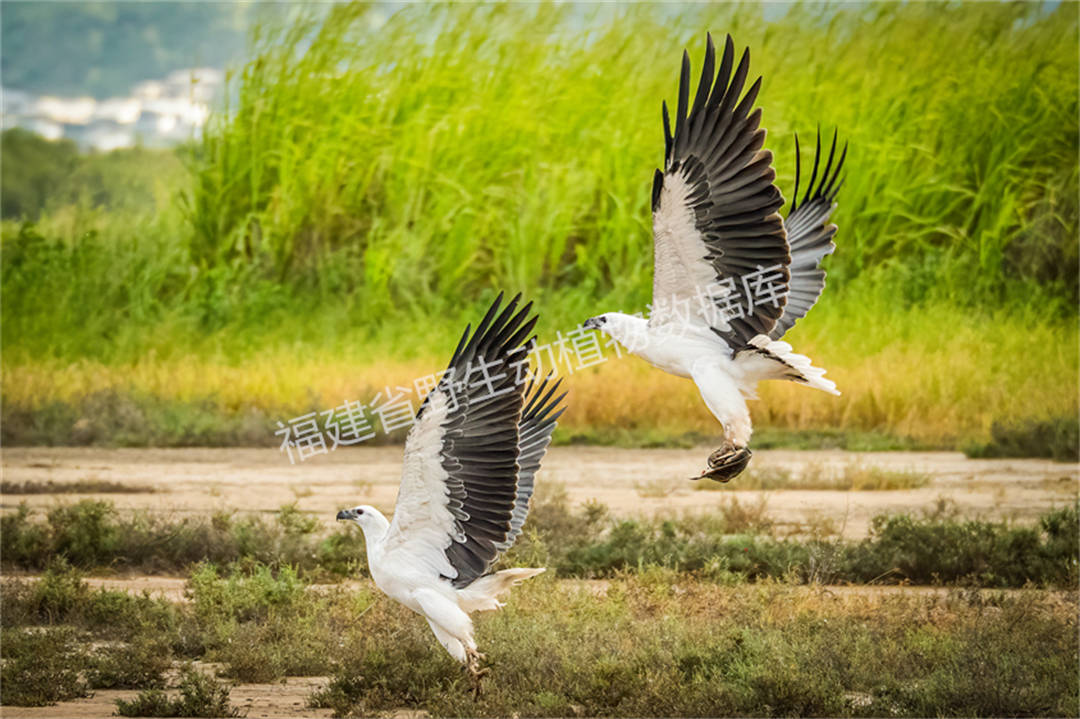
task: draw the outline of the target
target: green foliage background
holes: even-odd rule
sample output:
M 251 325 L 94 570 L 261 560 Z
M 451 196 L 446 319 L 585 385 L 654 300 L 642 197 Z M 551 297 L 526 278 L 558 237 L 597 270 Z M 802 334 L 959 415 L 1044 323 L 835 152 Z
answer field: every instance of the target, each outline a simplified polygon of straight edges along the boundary
M 884 3 L 849 6 L 795 5 L 766 21 L 759 6 L 427 5 L 386 9 L 358 4 L 298 10 L 253 26 L 248 61 L 230 74 L 224 102 L 201 138 L 177 156 L 143 151 L 71 160 L 24 137 L 4 136 L 3 315 L 4 369 L 65 366 L 89 360 L 112 367 L 189 358 L 220 366 L 268 356 L 331 357 L 366 364 L 442 357 L 462 327 L 501 289 L 526 292 L 542 311 L 543 334 L 568 329 L 601 310 L 645 310 L 651 290 L 650 175 L 661 160 L 660 100 L 675 96 L 679 49 L 686 47 L 699 67 L 706 29 L 751 48 L 752 72 L 764 76 L 760 100 L 782 191 L 793 190 L 794 135 L 836 128 L 851 147 L 835 220 L 840 227 L 824 300 L 791 335 L 798 347 L 826 348 L 823 365 L 851 369 L 897 344 L 924 358 L 881 367 L 881 383 L 905 376 L 927 392 L 906 408 L 881 410 L 881 398 L 829 418 L 831 425 L 898 431 L 898 420 L 934 422 L 934 407 L 956 406 L 957 391 L 988 412 L 1015 413 L 1009 397 L 1032 396 L 1033 380 L 1058 402 L 1049 412 L 1075 416 L 1078 277 L 1077 5 Z M 985 366 L 959 370 L 951 362 L 984 336 Z M 858 400 L 877 390 L 867 378 L 849 378 L 845 389 Z M 955 433 L 987 432 L 993 416 L 979 417 Z M 43 399 L 19 395 L 14 405 L 35 407 Z M 278 396 L 279 403 L 296 408 L 310 399 Z M 75 166 L 90 180 L 71 183 Z
M 648 300 L 651 243 L 646 180 L 659 159 L 659 99 L 674 97 L 675 48 L 687 46 L 700 63 L 704 27 L 729 32 L 753 49 L 754 71 L 765 77 L 760 97 L 783 188 L 793 187 L 793 133 L 837 126 L 852 147 L 838 220 L 843 248 L 829 266 L 840 286 L 863 272 L 903 266 L 908 301 L 937 295 L 968 302 L 1007 299 L 1009 279 L 1051 283 L 1075 299 L 1076 161 L 1076 7 L 1041 15 L 1038 6 L 891 5 L 835 10 L 796 5 L 777 21 L 766 23 L 754 9 L 729 6 L 692 8 L 678 15 L 652 6 L 588 11 L 587 32 L 575 25 L 578 8 L 535 5 L 510 8 L 442 6 L 399 12 L 377 30 L 366 29 L 362 7 L 339 7 L 323 25 L 299 23 L 256 40 L 257 58 L 235 79 L 236 103 L 206 135 L 190 204 L 193 260 L 208 267 L 231 261 L 254 262 L 283 276 L 315 269 L 318 284 L 356 291 L 367 307 L 393 308 L 436 297 L 452 302 L 495 284 L 530 290 L 560 289 L 642 305 Z M 434 37 L 414 31 L 421 25 L 440 29 Z

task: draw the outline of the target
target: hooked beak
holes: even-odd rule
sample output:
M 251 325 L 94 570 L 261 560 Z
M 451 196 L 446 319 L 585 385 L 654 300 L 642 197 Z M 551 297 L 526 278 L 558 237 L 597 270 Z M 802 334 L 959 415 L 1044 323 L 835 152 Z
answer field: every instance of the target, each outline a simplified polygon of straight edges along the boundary
M 345 509 L 338 512 L 336 516 L 336 520 L 355 520 L 356 516 L 355 511 L 350 509 Z
M 587 330 L 592 329 L 600 330 L 602 323 L 599 317 L 593 317 L 588 319 L 583 323 L 582 327 Z

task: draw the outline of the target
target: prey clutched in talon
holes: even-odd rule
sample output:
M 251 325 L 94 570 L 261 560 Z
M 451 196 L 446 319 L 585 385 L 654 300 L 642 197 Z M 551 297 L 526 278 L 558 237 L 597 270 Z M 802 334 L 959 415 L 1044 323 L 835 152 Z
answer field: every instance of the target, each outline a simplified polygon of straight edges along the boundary
M 700 475 L 690 479 L 697 480 L 705 478 L 720 482 L 727 482 L 742 472 L 746 467 L 751 459 L 752 453 L 747 447 L 726 446 L 715 451 L 708 457 L 708 469 Z
M 472 649 L 466 651 L 467 657 L 466 667 L 472 683 L 472 690 L 474 699 L 478 699 L 482 690 L 482 679 L 490 673 L 490 668 L 485 667 L 481 668 L 480 663 L 486 656 Z

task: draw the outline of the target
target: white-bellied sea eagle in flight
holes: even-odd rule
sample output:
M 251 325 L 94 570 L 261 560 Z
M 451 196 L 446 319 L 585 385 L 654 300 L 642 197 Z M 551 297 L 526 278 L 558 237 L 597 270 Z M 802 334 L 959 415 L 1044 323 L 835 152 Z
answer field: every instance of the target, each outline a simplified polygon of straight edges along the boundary
M 797 136 L 795 197 L 785 220 L 778 212 L 785 201 L 776 185 L 771 152 L 763 148 L 766 132 L 760 125 L 761 109 L 752 109 L 760 87 L 760 76 L 743 95 L 749 68 L 749 50 L 745 50 L 733 74 L 734 44 L 728 35 L 719 67 L 714 76 L 715 49 L 710 35 L 696 93 L 690 105 L 690 61 L 684 50 L 673 134 L 666 103 L 662 104 L 665 139 L 664 170 L 655 172 L 652 196 L 654 247 L 653 299 L 649 319 L 611 311 L 588 319 L 583 326 L 605 332 L 637 356 L 667 372 L 694 380 L 709 410 L 723 425 L 724 445 L 710 455 L 704 476 L 725 482 L 740 473 L 750 460 L 751 421 L 745 399 L 754 399 L 758 381 L 784 378 L 838 395 L 834 382 L 779 338 L 816 303 L 826 281 L 819 262 L 836 248 L 832 241 L 837 228 L 829 222 L 847 149 L 836 158 L 836 134 L 823 169 L 819 134 L 812 173 L 801 202 L 798 197 L 799 165 Z
M 467 327 L 443 377 L 422 403 L 406 441 L 401 483 L 392 521 L 372 506 L 363 505 L 340 511 L 336 519 L 356 522 L 364 532 L 370 574 L 379 590 L 426 618 L 437 639 L 454 658 L 466 665 L 478 688 L 481 672 L 470 612 L 501 607 L 498 598 L 519 582 L 545 571 L 541 568 L 520 568 L 491 572 L 492 563 L 519 537 L 528 512 L 536 475 L 559 416 L 564 393 L 556 396 L 559 382 L 540 381 L 522 382 L 537 316 L 529 317 L 532 302 L 517 311 L 519 295 L 500 312 L 501 293 L 472 335 Z

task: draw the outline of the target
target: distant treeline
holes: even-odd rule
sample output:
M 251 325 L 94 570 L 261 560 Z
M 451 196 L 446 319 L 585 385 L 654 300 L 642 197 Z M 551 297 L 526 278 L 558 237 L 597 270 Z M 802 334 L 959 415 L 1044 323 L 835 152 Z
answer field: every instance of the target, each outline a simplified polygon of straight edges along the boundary
M 175 191 L 176 183 L 183 170 L 176 152 L 138 148 L 118 150 L 106 153 L 81 153 L 72 140 L 49 141 L 25 129 L 13 128 L 0 134 L 0 215 L 5 219 L 36 220 L 49 208 L 56 209 L 75 204 L 110 210 L 151 211 L 158 200 Z

